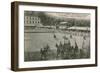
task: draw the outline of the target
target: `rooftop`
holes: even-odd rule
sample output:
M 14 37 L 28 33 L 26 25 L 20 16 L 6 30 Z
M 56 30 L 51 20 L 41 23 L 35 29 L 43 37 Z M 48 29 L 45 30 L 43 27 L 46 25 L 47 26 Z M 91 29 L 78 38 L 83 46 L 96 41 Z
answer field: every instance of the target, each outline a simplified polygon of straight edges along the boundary
M 76 30 L 86 30 L 90 31 L 90 27 L 84 27 L 72 26 L 74 27 L 70 27 L 67 29 Z

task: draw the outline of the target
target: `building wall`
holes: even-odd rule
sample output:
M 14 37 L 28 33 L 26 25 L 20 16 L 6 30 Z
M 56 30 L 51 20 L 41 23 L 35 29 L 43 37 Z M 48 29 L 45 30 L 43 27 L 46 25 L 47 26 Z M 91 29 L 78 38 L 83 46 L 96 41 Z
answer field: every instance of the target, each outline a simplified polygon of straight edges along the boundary
M 26 14 L 25 19 L 25 24 L 28 24 L 26 25 L 30 24 L 34 25 L 35 24 L 40 24 L 41 22 L 39 17 L 37 16 L 27 16 Z

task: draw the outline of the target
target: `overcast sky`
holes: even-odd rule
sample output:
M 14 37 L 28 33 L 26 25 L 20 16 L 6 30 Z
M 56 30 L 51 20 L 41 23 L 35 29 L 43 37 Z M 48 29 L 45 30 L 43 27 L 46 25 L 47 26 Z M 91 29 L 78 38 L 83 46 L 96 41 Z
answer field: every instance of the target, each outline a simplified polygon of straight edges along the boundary
M 47 12 L 44 14 L 51 16 L 51 17 L 60 18 L 69 18 L 82 19 L 89 20 L 90 18 L 90 14 L 88 13 L 53 13 Z

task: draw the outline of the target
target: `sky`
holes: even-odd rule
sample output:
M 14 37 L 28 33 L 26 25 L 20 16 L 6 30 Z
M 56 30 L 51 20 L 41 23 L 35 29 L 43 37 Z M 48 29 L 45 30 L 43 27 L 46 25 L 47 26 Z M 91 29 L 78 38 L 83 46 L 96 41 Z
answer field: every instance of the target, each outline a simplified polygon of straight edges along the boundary
M 51 17 L 58 18 L 71 18 L 80 19 L 89 20 L 90 18 L 90 14 L 88 13 L 56 13 L 46 12 L 45 14 Z

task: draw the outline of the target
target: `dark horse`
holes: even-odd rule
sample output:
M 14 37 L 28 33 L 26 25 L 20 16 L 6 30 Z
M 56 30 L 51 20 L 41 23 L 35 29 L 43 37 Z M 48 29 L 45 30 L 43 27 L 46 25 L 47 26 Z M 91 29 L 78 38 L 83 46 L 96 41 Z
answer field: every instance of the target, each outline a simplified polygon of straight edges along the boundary
M 50 50 L 50 47 L 48 45 L 46 46 L 43 48 L 42 47 L 40 51 L 41 57 L 42 60 L 47 60 L 48 58 L 48 54 Z

